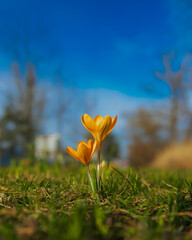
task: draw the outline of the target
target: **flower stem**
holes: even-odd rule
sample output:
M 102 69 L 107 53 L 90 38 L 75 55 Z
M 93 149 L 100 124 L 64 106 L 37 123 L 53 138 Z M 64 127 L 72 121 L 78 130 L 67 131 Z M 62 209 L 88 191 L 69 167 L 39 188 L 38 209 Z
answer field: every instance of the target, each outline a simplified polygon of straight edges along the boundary
M 97 186 L 99 192 L 100 186 L 100 151 L 101 147 L 102 146 L 98 145 L 98 157 L 97 170 Z
M 92 188 L 93 194 L 95 194 L 94 187 L 93 188 L 93 183 L 90 170 L 89 167 L 90 166 L 85 167 L 87 168 L 87 170 L 90 182 Z

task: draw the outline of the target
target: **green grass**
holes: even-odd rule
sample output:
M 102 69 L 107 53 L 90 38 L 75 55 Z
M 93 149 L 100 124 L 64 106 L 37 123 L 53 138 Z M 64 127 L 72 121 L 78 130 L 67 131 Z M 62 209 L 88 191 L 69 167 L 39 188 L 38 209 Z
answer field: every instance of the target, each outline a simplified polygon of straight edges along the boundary
M 78 165 L 66 168 L 57 165 L 49 166 L 43 163 L 32 167 L 23 166 L 4 168 L 0 169 L 0 239 L 32 239 L 36 240 L 69 239 L 88 239 L 92 240 L 97 239 L 139 239 L 192 239 L 192 176 L 190 171 L 161 171 L 149 169 L 145 169 L 138 171 L 130 169 L 117 170 L 110 168 L 103 170 L 101 178 L 101 190 L 98 196 L 93 196 L 89 183 L 85 167 Z M 94 166 L 91 170 L 93 176 L 95 176 Z

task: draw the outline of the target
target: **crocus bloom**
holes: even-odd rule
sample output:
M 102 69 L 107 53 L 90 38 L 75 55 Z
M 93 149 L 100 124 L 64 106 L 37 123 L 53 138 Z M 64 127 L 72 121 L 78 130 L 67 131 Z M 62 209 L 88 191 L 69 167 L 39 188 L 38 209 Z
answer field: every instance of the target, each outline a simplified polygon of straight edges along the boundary
M 102 116 L 98 115 L 93 119 L 87 114 L 83 114 L 81 118 L 83 124 L 86 129 L 92 134 L 96 141 L 99 147 L 106 137 L 113 129 L 117 121 L 117 114 L 115 118 L 112 118 L 108 115 L 103 118 Z
M 117 121 L 117 116 L 116 114 L 115 118 L 112 118 L 108 115 L 103 118 L 102 116 L 98 115 L 93 119 L 87 114 L 83 114 L 81 118 L 82 123 L 87 130 L 92 134 L 95 139 L 98 149 L 98 154 L 97 173 L 97 181 L 98 191 L 99 189 L 99 184 L 100 176 L 99 178 L 100 166 L 100 153 L 101 145 L 104 140 L 108 134 L 112 131 Z
M 96 141 L 94 144 L 92 139 L 87 142 L 89 143 L 86 143 L 82 141 L 79 142 L 77 146 L 77 151 L 70 147 L 66 147 L 67 152 L 73 157 L 75 158 L 85 165 L 88 173 L 89 178 L 93 192 L 94 194 L 94 189 L 91 175 L 89 167 L 90 159 L 91 161 L 92 156 L 96 149 Z
M 96 143 L 93 143 L 93 139 L 89 140 L 87 144 L 85 142 L 81 141 L 78 143 L 77 147 L 77 151 L 70 147 L 66 147 L 67 152 L 73 157 L 75 158 L 82 163 L 87 167 L 88 166 L 92 156 L 96 149 Z

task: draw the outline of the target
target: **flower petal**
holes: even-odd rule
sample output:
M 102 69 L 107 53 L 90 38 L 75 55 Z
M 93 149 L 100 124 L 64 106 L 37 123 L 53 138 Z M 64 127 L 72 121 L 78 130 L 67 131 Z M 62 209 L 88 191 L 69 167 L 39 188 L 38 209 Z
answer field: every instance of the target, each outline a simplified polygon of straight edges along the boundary
M 86 144 L 86 142 L 85 144 L 82 140 L 78 145 L 77 151 L 79 155 L 84 162 L 85 165 L 87 166 L 89 164 L 91 156 L 91 149 L 89 149 Z
M 87 147 L 90 149 L 94 148 L 93 147 L 93 141 L 94 140 L 90 139 L 87 144 Z
M 91 156 L 92 158 L 92 156 L 96 150 L 97 146 L 97 141 L 95 141 L 92 148 Z
M 94 119 L 94 121 L 96 124 L 97 127 L 103 119 L 103 117 L 99 115 L 97 115 Z
M 95 151 L 97 147 L 97 143 L 95 140 L 94 144 L 92 139 L 90 139 L 87 144 L 87 146 L 90 151 L 90 158 L 91 158 Z
M 96 125 L 94 121 L 88 114 L 83 114 L 85 115 L 82 115 L 81 119 L 83 124 L 85 128 L 91 132 L 96 130 Z
M 117 121 L 117 115 L 114 117 L 116 118 L 112 118 L 112 122 L 109 132 L 108 131 L 107 136 L 113 129 Z
M 100 142 L 102 142 L 105 138 L 106 137 L 108 132 L 109 132 L 111 125 L 111 121 L 112 123 L 111 117 L 108 115 L 104 117 L 104 118 L 100 123 L 98 127 L 98 129 L 100 136 Z
M 66 149 L 68 153 L 69 154 L 76 159 L 82 163 L 85 164 L 82 160 L 81 157 L 80 157 L 78 152 L 72 148 L 70 147 L 66 147 Z
M 80 145 L 81 144 L 82 144 L 86 145 L 87 144 L 83 141 L 80 141 L 77 146 L 77 153 Z

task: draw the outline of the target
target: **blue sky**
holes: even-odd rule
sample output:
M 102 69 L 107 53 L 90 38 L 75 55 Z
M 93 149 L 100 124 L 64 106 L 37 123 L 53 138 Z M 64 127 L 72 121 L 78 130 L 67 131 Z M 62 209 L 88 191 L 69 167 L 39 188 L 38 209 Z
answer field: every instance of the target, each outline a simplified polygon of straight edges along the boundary
M 177 58 L 182 58 L 184 54 L 190 50 L 191 29 L 188 17 L 191 12 L 189 1 L 171 1 L 160 0 L 156 1 L 152 0 L 138 0 L 134 1 L 124 0 L 119 1 L 115 0 L 85 0 L 81 1 L 77 0 L 62 0 L 50 1 L 40 0 L 28 1 L 20 0 L 16 1 L 10 0 L 6 1 L 0 0 L 0 31 L 1 35 L 0 44 L 1 47 L 0 70 L 5 71 L 14 57 L 9 54 L 12 49 L 3 48 L 7 41 L 14 43 L 14 33 L 10 33 L 14 29 L 17 35 L 20 30 L 25 28 L 30 40 L 33 44 L 33 53 L 44 57 L 43 59 L 52 59 L 41 63 L 43 67 L 43 71 L 39 71 L 41 78 L 52 81 L 51 76 L 55 69 L 60 68 L 64 77 L 68 83 L 73 85 L 80 89 L 105 88 L 119 91 L 127 95 L 137 97 L 155 97 L 144 90 L 146 86 L 153 85 L 162 88 L 165 95 L 168 95 L 168 90 L 160 83 L 156 79 L 154 72 L 156 70 L 163 70 L 162 63 L 162 55 L 174 51 Z
M 76 133 L 78 139 L 72 139 L 70 144 L 76 145 L 84 128 L 80 127 L 80 117 L 86 110 L 93 117 L 98 114 L 105 115 L 109 114 L 113 117 L 118 113 L 118 121 L 115 133 L 121 136 L 127 123 L 122 114 L 129 112 L 133 112 L 140 107 L 153 107 L 167 105 L 167 100 L 169 96 L 169 88 L 155 77 L 155 71 L 163 72 L 162 55 L 172 52 L 175 57 L 175 71 L 185 55 L 192 52 L 192 5 L 190 0 L 134 0 L 57 0 L 53 1 L 47 0 L 16 0 L 0 0 L 0 92 L 5 91 L 11 74 L 11 63 L 16 60 L 21 64 L 25 63 L 27 51 L 27 59 L 35 64 L 38 78 L 41 86 L 48 94 L 52 103 L 54 99 L 55 75 L 58 71 L 64 80 L 64 86 L 69 95 L 68 87 L 73 86 L 76 90 L 79 106 L 73 105 L 70 109 L 70 116 L 79 122 L 73 129 Z M 45 132 L 50 133 L 57 131 L 54 119 L 47 119 Z M 66 139 L 65 144 L 69 146 L 70 127 L 65 124 Z M 94 105 L 94 110 L 89 112 L 83 107 L 87 99 L 88 105 Z M 158 91 L 149 92 L 144 89 L 150 85 Z

